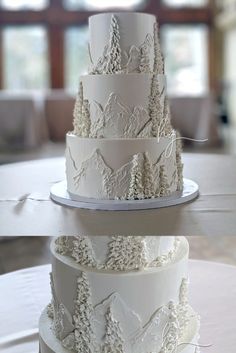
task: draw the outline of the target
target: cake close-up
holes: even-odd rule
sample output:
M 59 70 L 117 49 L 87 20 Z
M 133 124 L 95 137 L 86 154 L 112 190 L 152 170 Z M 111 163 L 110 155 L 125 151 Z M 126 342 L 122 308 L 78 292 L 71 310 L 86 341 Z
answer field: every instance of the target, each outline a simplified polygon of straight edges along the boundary
M 40 353 L 81 352 L 102 353 L 106 352 L 115 353 L 174 353 L 178 352 L 195 353 L 199 334 L 199 318 L 188 303 L 188 243 L 185 238 L 167 237 L 146 237 L 132 236 L 96 237 L 81 236 L 77 237 L 62 237 L 52 241 L 51 245 L 52 261 L 51 286 L 52 294 L 52 301 L 41 315 L 39 327 L 40 339 Z M 100 259 L 100 264 L 96 263 L 95 259 Z M 128 250 L 124 251 L 125 246 Z
M 157 198 L 173 195 L 180 195 L 183 188 L 183 165 L 181 161 L 181 139 L 171 125 L 170 107 L 166 91 L 166 79 L 164 69 L 164 61 L 161 50 L 159 36 L 159 31 L 155 16 L 142 13 L 108 13 L 91 16 L 89 22 L 89 46 L 90 67 L 88 74 L 81 76 L 79 87 L 74 109 L 74 130 L 66 135 L 66 166 L 67 188 L 71 198 L 82 197 L 101 200 L 131 200 Z

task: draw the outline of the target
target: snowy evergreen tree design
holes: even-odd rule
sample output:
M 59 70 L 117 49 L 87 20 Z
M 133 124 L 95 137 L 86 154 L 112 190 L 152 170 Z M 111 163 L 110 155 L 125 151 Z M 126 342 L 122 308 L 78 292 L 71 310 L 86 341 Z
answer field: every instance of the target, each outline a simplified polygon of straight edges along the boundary
M 161 197 L 166 196 L 168 196 L 170 192 L 169 190 L 169 186 L 167 176 L 165 172 L 165 166 L 163 165 L 160 166 L 159 175 L 159 195 L 157 195 Z
M 89 283 L 85 272 L 81 272 L 81 276 L 77 280 L 77 291 L 75 303 L 74 314 L 73 318 L 75 327 L 75 347 L 76 353 L 95 353 L 96 351 L 95 347 L 96 347 L 95 337 L 92 326 L 92 316 L 93 308 L 91 298 L 91 293 Z
M 109 307 L 107 311 L 105 316 L 106 320 L 106 330 L 103 347 L 102 348 L 102 353 L 124 353 L 124 342 L 122 336 L 122 332 L 118 321 L 114 319 L 111 312 L 111 308 Z
M 161 94 L 160 93 L 158 78 L 156 74 L 153 74 L 151 82 L 151 89 L 149 99 L 149 104 L 148 109 L 150 118 L 152 122 L 152 134 L 155 138 L 156 137 L 158 136 L 159 126 L 161 122 L 162 116 L 162 111 L 160 99 Z
M 47 306 L 47 314 L 49 318 L 53 319 L 54 317 L 54 312 L 52 303 L 49 303 Z
M 179 331 L 180 336 L 182 336 L 187 325 L 189 321 L 188 315 L 188 280 L 185 278 L 184 277 L 181 283 L 179 294 L 179 298 L 178 313 L 179 321 L 180 333 Z
M 133 156 L 131 172 L 131 178 L 128 195 L 128 199 L 143 199 L 144 197 L 144 192 L 143 194 L 144 189 L 143 184 L 143 156 L 139 154 L 137 154 Z
M 84 137 L 89 137 L 90 133 L 91 124 L 90 113 L 89 102 L 86 98 L 83 102 L 82 111 L 81 128 L 81 136 Z
M 160 40 L 160 35 L 159 37 L 160 30 L 159 32 L 157 21 L 156 23 L 155 21 L 153 30 L 154 46 L 154 57 L 153 72 L 156 73 L 160 74 L 164 74 L 164 61 L 163 56 L 161 51 Z
M 56 252 L 62 255 L 67 255 L 71 252 L 71 248 L 68 236 L 61 236 L 57 238 L 55 242 L 56 246 Z
M 182 143 L 180 134 L 177 131 L 176 138 L 176 161 L 177 179 L 178 177 L 177 186 L 177 190 L 179 190 L 179 191 L 183 189 L 183 165 L 181 157 L 182 151 Z
M 140 47 L 140 56 L 139 71 L 143 73 L 149 73 L 150 71 L 150 65 L 149 52 L 146 43 Z
M 147 152 L 145 152 L 144 155 L 144 177 L 143 175 L 144 182 L 143 180 L 144 188 L 144 197 L 146 198 L 150 198 L 155 196 L 154 184 L 154 180 L 153 169 L 152 163 L 149 157 Z
M 166 95 L 164 101 L 163 118 L 161 122 L 159 129 L 159 136 L 166 136 L 171 134 L 173 130 L 171 123 L 171 119 L 170 108 L 168 98 Z
M 74 134 L 81 136 L 81 129 L 83 117 L 83 111 L 82 113 L 83 105 L 83 85 L 81 80 L 79 86 L 79 91 L 76 97 L 75 106 L 74 104 L 73 118 L 74 118 L 73 122 L 74 130 Z
M 75 239 L 73 242 L 73 249 L 71 254 L 75 261 L 81 265 L 87 266 L 96 267 L 96 262 L 94 257 L 94 253 L 92 248 L 90 240 L 85 236 L 80 236 L 82 235 L 75 237 Z
M 107 61 L 105 71 L 106 75 L 107 74 L 117 73 L 121 71 L 121 54 L 120 41 L 119 26 L 116 18 L 113 14 L 111 17 L 110 36 L 107 57 Z
M 145 267 L 147 263 L 145 253 L 144 241 L 142 236 L 122 236 L 116 235 L 118 236 L 113 236 L 108 246 L 108 256 L 107 261 L 105 267 L 109 269 L 121 271 L 130 270 L 141 269 Z
M 172 301 L 170 301 L 168 306 L 170 311 L 169 318 L 168 322 L 163 333 L 163 341 L 160 353 L 176 353 L 179 339 L 179 327 L 177 311 L 176 306 Z

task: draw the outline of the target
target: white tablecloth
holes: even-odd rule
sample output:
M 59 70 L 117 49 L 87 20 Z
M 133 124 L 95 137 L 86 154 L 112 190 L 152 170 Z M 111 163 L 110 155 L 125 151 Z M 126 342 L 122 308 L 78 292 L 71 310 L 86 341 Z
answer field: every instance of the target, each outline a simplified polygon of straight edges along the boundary
M 132 234 L 139 235 L 223 235 L 236 235 L 236 158 L 232 156 L 195 154 L 184 154 L 184 176 L 197 182 L 200 189 L 200 197 L 194 201 L 186 204 L 166 208 L 141 211 L 94 211 L 70 208 L 56 204 L 49 199 L 49 192 L 52 185 L 56 182 L 65 179 L 65 158 L 48 159 L 0 166 L 0 236 L 10 235 L 15 236 L 24 235 L 47 235 L 51 236 L 84 234 L 95 235 L 114 235 L 119 234 L 128 235 Z
M 43 110 L 43 97 L 39 94 L 31 94 L 4 92 L 0 92 L 0 147 L 6 147 L 3 145 L 8 145 L 8 147 L 13 147 L 30 148 L 38 146 L 47 136 L 47 130 Z
M 200 314 L 201 318 L 200 343 L 205 344 L 212 343 L 212 347 L 201 349 L 201 353 L 235 353 L 236 347 L 236 267 L 232 266 L 202 261 L 190 260 L 189 265 L 190 287 L 190 302 L 195 310 Z M 49 276 L 50 266 L 46 265 L 13 272 L 0 276 L 0 341 L 14 334 L 27 330 L 37 329 L 40 313 L 50 300 Z M 37 334 L 32 334 L 31 336 L 16 340 L 11 341 L 7 344 L 0 344 L 0 353 L 37 353 L 38 349 L 38 339 Z

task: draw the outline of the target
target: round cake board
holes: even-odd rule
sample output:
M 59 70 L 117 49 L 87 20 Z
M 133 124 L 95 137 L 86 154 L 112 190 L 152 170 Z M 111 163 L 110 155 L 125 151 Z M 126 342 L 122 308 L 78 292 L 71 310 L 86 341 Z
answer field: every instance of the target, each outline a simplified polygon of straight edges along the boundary
M 197 184 L 193 181 L 189 179 L 184 179 L 184 184 L 183 191 L 164 197 L 139 200 L 100 200 L 92 198 L 81 197 L 76 195 L 71 195 L 67 190 L 67 185 L 66 181 L 59 182 L 53 185 L 50 192 L 50 196 L 52 200 L 59 204 L 71 207 L 87 209 L 98 210 L 110 210 L 114 211 L 129 210 L 139 210 L 154 209 L 172 206 L 182 204 L 190 201 L 194 199 L 198 196 L 199 192 L 199 188 Z

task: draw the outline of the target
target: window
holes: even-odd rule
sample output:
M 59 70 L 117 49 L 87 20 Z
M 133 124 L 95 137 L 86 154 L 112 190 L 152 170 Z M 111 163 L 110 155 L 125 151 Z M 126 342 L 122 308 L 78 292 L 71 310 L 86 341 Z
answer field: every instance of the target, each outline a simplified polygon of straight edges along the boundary
M 26 27 L 6 27 L 3 31 L 3 84 L 4 88 L 13 90 L 24 89 L 40 89 L 48 87 L 47 41 L 46 36 L 46 30 L 38 26 L 28 26 Z
M 105 10 L 111 8 L 135 9 L 139 8 L 145 5 L 146 1 L 144 0 L 99 0 L 101 1 L 95 0 L 63 0 L 64 6 L 69 10 L 76 10 L 80 9 L 93 10 Z
M 162 0 L 165 5 L 172 7 L 199 7 L 206 6 L 208 2 L 208 0 Z
M 8 10 L 41 10 L 47 7 L 49 3 L 49 0 L 30 0 L 32 1 L 26 0 L 0 0 L 0 7 L 1 7 Z
M 74 93 L 78 90 L 79 79 L 80 75 L 88 72 L 89 59 L 88 50 L 88 26 L 83 26 L 79 27 L 72 27 L 67 29 L 65 33 L 65 83 L 66 89 Z
M 164 51 L 166 72 L 168 79 L 168 90 L 170 95 L 200 95 L 206 93 L 208 89 L 207 76 L 208 78 L 207 38 L 208 33 L 206 25 L 164 25 L 162 28 L 163 49 Z

